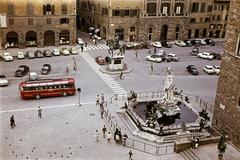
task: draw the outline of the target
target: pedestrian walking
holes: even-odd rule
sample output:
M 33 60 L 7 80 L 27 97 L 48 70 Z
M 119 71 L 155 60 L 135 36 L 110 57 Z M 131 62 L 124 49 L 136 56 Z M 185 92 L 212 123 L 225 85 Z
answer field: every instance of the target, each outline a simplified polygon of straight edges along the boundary
M 97 142 L 99 141 L 99 138 L 100 134 L 98 130 L 96 130 L 94 136 L 95 137 Z
M 41 120 L 42 116 L 42 108 L 41 110 L 40 106 L 38 106 L 38 118 L 40 118 Z
M 107 139 L 108 143 L 110 143 L 112 136 L 110 132 L 108 132 L 107 135 Z
M 101 118 L 102 120 L 103 118 L 104 113 L 104 109 L 103 105 L 100 105 Z M 102 103 L 101 102 L 101 104 L 102 104 Z
M 101 102 L 104 103 L 104 94 L 102 92 L 101 98 Z
M 124 133 L 123 136 L 123 146 L 126 146 L 126 141 L 128 137 L 126 133 Z
M 66 68 L 66 73 L 69 74 L 69 69 L 67 65 Z
M 84 49 L 82 44 L 81 47 L 81 52 L 83 52 L 83 48 Z
M 148 52 L 148 54 L 151 54 L 151 49 L 149 49 Z
M 133 152 L 132 154 L 131 149 L 128 154 L 129 156 L 129 160 L 132 160 Z
M 104 125 L 102 129 L 103 134 L 103 138 L 107 137 L 106 136 L 106 133 L 107 129 L 105 125 Z
M 122 81 L 123 72 L 121 71 L 119 76 Z
M 137 48 L 135 54 L 136 58 L 138 58 L 138 50 Z
M 76 64 L 74 64 L 73 69 L 76 73 L 77 68 Z
M 151 63 L 150 68 L 151 72 L 153 72 L 154 68 L 153 67 L 153 63 Z
M 85 47 L 87 47 L 87 42 L 85 42 Z
M 93 42 L 96 46 L 96 41 L 97 40 L 93 39 Z
M 10 118 L 10 125 L 12 129 L 16 126 L 13 114 Z
M 156 54 L 156 48 L 154 48 L 154 54 Z
M 99 95 L 97 95 L 96 100 L 96 106 L 99 105 L 100 101 L 100 99 Z

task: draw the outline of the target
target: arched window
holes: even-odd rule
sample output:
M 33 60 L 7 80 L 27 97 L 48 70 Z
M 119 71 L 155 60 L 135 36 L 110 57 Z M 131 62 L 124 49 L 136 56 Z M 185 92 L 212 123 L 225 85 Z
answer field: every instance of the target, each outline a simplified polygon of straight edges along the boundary
M 43 5 L 43 15 L 54 15 L 54 5 L 53 5 L 47 4 L 49 5 Z
M 65 15 L 67 14 L 67 5 L 66 4 L 62 4 L 62 14 Z
M 7 15 L 11 15 L 10 16 L 14 15 L 14 11 L 15 13 L 14 9 L 14 5 L 13 4 L 9 4 L 8 6 Z
M 153 31 L 153 29 L 151 28 L 149 28 L 149 33 L 152 33 Z
M 29 3 L 27 6 L 27 15 L 33 15 L 33 5 Z

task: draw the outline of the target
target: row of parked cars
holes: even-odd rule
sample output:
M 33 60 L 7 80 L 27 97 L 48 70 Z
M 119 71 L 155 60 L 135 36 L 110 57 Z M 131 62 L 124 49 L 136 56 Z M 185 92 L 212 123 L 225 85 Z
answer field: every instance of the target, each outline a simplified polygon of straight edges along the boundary
M 204 69 L 202 70 L 208 74 L 215 74 L 219 75 L 220 71 L 220 67 L 216 65 L 206 65 L 202 68 Z M 199 73 L 199 72 L 196 66 L 194 65 L 188 65 L 186 68 L 186 69 L 190 74 L 194 75 L 198 75 Z
M 22 77 L 29 73 L 29 78 L 32 79 L 34 79 L 30 77 L 35 77 L 37 76 L 36 72 L 30 72 L 30 67 L 26 65 L 20 65 L 15 72 L 14 76 L 17 77 Z M 51 70 L 51 65 L 49 64 L 43 64 L 42 68 L 41 69 L 41 74 L 44 75 L 48 75 Z M 5 75 L 0 75 L 0 87 L 7 86 L 8 86 L 8 81 Z
M 204 51 L 205 52 L 199 52 L 199 48 L 198 47 L 194 47 L 192 50 L 192 53 L 191 54 L 200 58 L 211 60 L 216 59 L 216 60 L 220 60 L 222 56 L 222 52 L 221 51 L 219 52 L 210 52 L 212 53 L 208 52 Z
M 178 57 L 174 54 L 172 53 L 166 54 L 166 51 L 164 50 L 159 50 L 157 54 L 149 55 L 146 57 L 147 62 L 148 61 L 155 62 L 159 63 L 163 61 L 170 62 L 175 61 L 173 62 L 179 61 L 179 57 Z
M 46 49 L 42 51 L 42 50 L 31 51 L 27 51 L 24 55 L 24 53 L 20 51 L 17 54 L 17 58 L 20 59 L 24 59 L 26 57 L 30 59 L 46 57 L 59 56 L 62 54 L 63 55 L 68 55 L 72 54 L 74 55 L 78 54 L 78 48 L 63 48 L 60 50 L 56 48 L 52 49 Z M 1 53 L 1 58 L 5 61 L 13 61 L 13 56 L 8 52 L 3 52 L 5 53 Z

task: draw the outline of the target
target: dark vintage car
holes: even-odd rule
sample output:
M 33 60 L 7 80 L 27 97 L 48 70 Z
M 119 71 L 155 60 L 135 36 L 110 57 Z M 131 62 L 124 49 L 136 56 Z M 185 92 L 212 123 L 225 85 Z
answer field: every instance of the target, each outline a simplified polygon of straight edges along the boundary
M 196 56 L 199 52 L 199 48 L 198 47 L 194 47 L 192 50 L 192 53 L 191 54 Z
M 186 68 L 187 71 L 193 75 L 198 75 L 199 73 L 197 67 L 193 65 L 188 65 Z
M 15 72 L 15 76 L 18 77 L 22 77 L 26 75 L 29 71 L 29 67 L 25 65 L 20 65 L 16 71 Z
M 37 50 L 34 52 L 35 56 L 35 57 L 40 58 L 44 57 L 43 56 L 43 54 L 41 50 Z
M 184 40 L 185 44 L 186 42 L 186 47 L 192 47 L 192 45 L 191 40 Z
M 105 58 L 101 57 L 102 56 L 97 56 L 95 59 L 96 63 L 98 63 L 100 65 L 105 65 L 106 63 L 106 62 Z
M 49 49 L 47 49 L 43 51 L 43 55 L 46 57 L 51 57 L 52 55 L 52 51 Z
M 205 39 L 206 44 L 208 45 L 215 46 L 215 41 L 212 39 Z
M 51 65 L 49 64 L 45 64 L 42 66 L 41 73 L 41 74 L 45 75 L 49 74 L 49 73 L 51 70 Z
M 221 60 L 222 55 L 221 52 L 217 53 L 218 52 L 213 52 L 209 54 L 213 55 L 213 58 L 217 60 Z
M 168 41 L 163 41 L 161 42 L 162 46 L 163 46 L 167 48 L 172 48 L 173 45 L 174 44 Z
M 197 39 L 193 39 L 195 40 L 191 40 L 192 45 L 195 46 L 201 46 L 201 41 Z

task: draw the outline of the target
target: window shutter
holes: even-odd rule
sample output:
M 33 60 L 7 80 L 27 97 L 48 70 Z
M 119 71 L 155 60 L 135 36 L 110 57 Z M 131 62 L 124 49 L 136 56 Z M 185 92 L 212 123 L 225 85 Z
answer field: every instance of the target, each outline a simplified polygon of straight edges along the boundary
M 43 5 L 43 15 L 46 15 L 46 7 L 47 6 Z
M 54 5 L 52 5 L 52 15 L 54 15 L 55 14 Z

